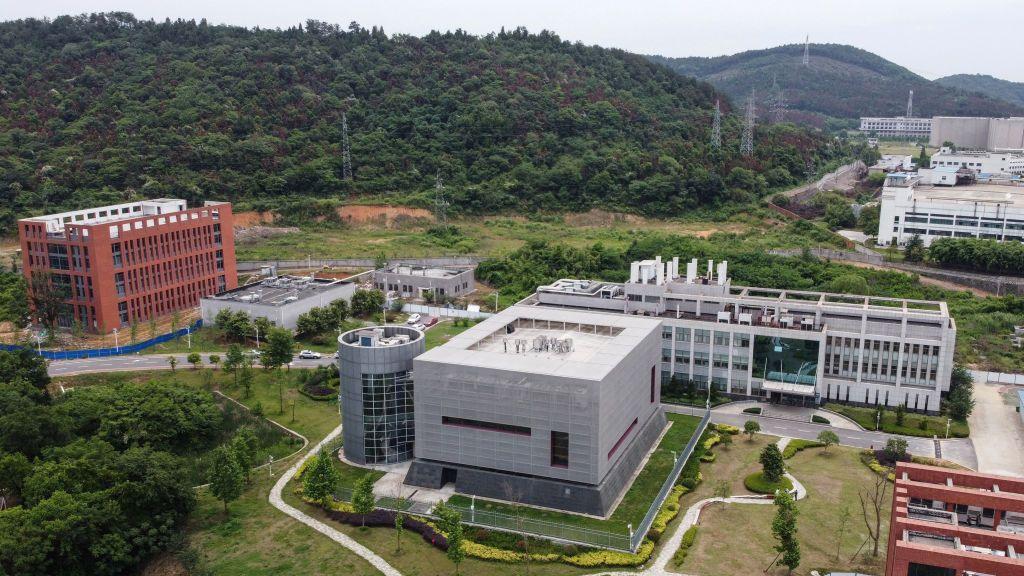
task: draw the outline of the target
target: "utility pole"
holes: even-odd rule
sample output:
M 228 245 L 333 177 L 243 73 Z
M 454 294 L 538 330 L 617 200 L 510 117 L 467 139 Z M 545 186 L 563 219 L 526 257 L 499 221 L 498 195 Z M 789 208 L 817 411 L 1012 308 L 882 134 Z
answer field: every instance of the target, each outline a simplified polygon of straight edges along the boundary
M 803 66 L 809 67 L 809 34 L 805 40 L 805 44 L 803 56 L 802 61 Z
M 754 129 L 756 118 L 755 92 L 752 88 L 751 94 L 748 99 L 745 118 L 740 147 L 740 154 L 748 157 L 753 155 L 754 151 Z
M 713 149 L 720 149 L 721 145 L 721 116 L 720 101 L 716 99 L 714 111 L 713 122 L 711 134 L 711 140 L 710 144 Z
M 353 179 L 352 172 L 352 165 L 350 144 L 348 131 L 347 114 L 344 110 L 342 113 L 342 135 L 343 157 L 343 181 L 350 181 Z
M 436 221 L 442 226 L 447 228 L 447 208 L 450 204 L 445 200 L 442 180 L 439 169 L 436 176 L 435 187 L 435 201 L 434 199 L 435 217 Z

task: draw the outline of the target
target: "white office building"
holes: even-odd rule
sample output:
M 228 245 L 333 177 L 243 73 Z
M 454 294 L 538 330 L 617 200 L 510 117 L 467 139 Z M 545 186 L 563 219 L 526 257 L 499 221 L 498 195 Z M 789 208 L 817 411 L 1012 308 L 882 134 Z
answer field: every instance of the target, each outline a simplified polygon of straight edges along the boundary
M 922 171 L 918 174 L 902 173 L 889 174 L 883 187 L 877 241 L 880 245 L 904 245 L 913 235 L 919 235 L 927 246 L 935 239 L 944 237 L 992 239 L 1002 241 L 1024 241 L 1024 182 L 1019 177 L 998 179 L 976 176 L 967 169 L 948 166 Z
M 938 412 L 942 393 L 948 391 L 957 329 L 945 303 L 941 302 L 732 286 L 725 261 L 714 267 L 709 260 L 707 274 L 698 277 L 696 258 L 686 265 L 685 277 L 679 275 L 679 260 L 663 261 L 659 258 L 633 263 L 628 283 L 565 279 L 540 288 L 520 305 L 555 307 L 659 318 L 662 329 L 660 375 L 663 386 L 674 378 L 695 381 L 700 388 L 711 386 L 725 394 L 743 398 L 759 398 L 774 402 L 811 405 L 832 401 L 864 405 L 907 406 L 911 411 Z
M 928 139 L 932 128 L 932 118 L 900 117 L 861 117 L 859 131 L 880 137 L 903 138 L 911 139 L 918 138 Z
M 966 168 L 980 174 L 1004 174 L 1024 176 L 1024 154 L 1008 152 L 992 152 L 968 150 L 961 150 L 955 151 L 948 147 L 943 147 L 929 159 L 931 168 L 947 167 Z

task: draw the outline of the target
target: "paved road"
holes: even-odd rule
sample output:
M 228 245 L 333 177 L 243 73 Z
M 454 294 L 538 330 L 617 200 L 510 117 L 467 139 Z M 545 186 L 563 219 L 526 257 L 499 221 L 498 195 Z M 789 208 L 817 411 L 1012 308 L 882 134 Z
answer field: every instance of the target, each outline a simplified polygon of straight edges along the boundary
M 170 369 L 168 357 L 173 356 L 177 358 L 177 369 L 190 369 L 191 365 L 187 361 L 187 354 L 148 354 L 146 355 L 130 355 L 74 360 L 49 361 L 49 375 L 54 376 L 65 376 L 86 373 L 124 371 L 134 371 Z M 328 365 L 334 361 L 328 354 L 322 360 L 305 360 L 294 358 L 292 366 L 298 368 L 311 368 L 321 365 Z M 211 353 L 203 352 L 201 355 L 205 363 Z M 225 352 L 215 352 L 223 360 Z
M 747 420 L 754 420 L 758 422 L 763 433 L 775 436 L 814 440 L 821 431 L 827 428 L 835 432 L 840 439 L 840 444 L 858 448 L 883 448 L 892 434 L 860 430 L 848 430 L 815 423 L 767 417 L 750 414 L 734 414 L 722 413 L 712 410 L 712 422 L 732 425 L 741 428 Z M 971 441 L 967 439 L 941 440 L 942 457 L 973 469 L 977 469 L 977 461 Z M 907 437 L 908 449 L 911 453 L 931 457 L 935 456 L 934 441 L 924 438 Z M 665 409 L 670 412 L 700 416 L 704 413 L 703 409 L 674 405 L 664 404 Z
M 1002 392 L 1012 392 L 1016 387 L 994 383 L 988 383 L 983 379 L 975 379 L 974 391 L 975 408 L 969 419 L 973 441 L 976 447 L 979 466 L 987 472 L 997 474 L 1024 477 L 1024 426 L 1014 406 L 1003 399 Z

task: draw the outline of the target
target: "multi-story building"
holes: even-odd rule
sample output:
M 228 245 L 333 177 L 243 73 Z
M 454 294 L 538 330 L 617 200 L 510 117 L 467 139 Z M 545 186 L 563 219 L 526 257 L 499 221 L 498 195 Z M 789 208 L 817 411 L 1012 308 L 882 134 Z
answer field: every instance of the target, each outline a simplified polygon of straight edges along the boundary
M 716 276 L 710 260 L 706 276 L 698 276 L 696 259 L 687 265 L 686 276 L 679 276 L 679 258 L 664 263 L 660 258 L 633 263 L 628 283 L 565 279 L 540 288 L 520 305 L 592 311 L 615 315 L 645 315 L 661 322 L 660 382 L 664 385 L 674 377 L 683 381 L 693 380 L 704 390 L 709 385 L 727 395 L 809 405 L 832 401 L 866 405 L 905 406 L 911 410 L 933 413 L 939 411 L 941 394 L 948 390 L 956 337 L 956 325 L 944 302 L 732 286 L 725 261 L 718 264 Z
M 18 224 L 24 273 L 30 284 L 34 272 L 47 272 L 54 289 L 66 294 L 65 305 L 57 318 L 59 326 L 70 327 L 77 320 L 84 329 L 103 332 L 199 305 L 199 297 L 237 287 L 231 203 L 208 202 L 201 208 L 187 208 L 184 199 L 155 199 L 21 219 Z
M 1018 178 L 986 178 L 975 174 L 968 169 L 952 166 L 940 167 L 919 174 L 893 173 L 886 178 L 881 197 L 877 243 L 884 246 L 903 245 L 914 235 L 919 235 L 927 246 L 936 238 L 945 237 L 1024 241 L 1024 183 Z
M 424 333 L 411 327 L 386 325 L 381 327 L 352 330 L 339 336 L 338 366 L 340 377 L 340 409 L 344 426 L 344 453 L 346 458 L 358 464 L 384 464 L 401 462 L 412 458 L 415 435 L 413 380 L 413 359 L 425 350 Z
M 860 122 L 860 131 L 881 137 L 902 138 L 928 138 L 932 128 L 932 120 L 928 118 L 904 117 L 861 117 Z
M 933 117 L 931 121 L 929 144 L 935 147 L 944 146 L 948 141 L 960 148 L 971 148 L 996 151 L 1005 150 L 1024 150 L 1024 117 L 1000 118 L 976 117 Z
M 205 323 L 212 323 L 221 309 L 247 313 L 251 318 L 266 318 L 273 325 L 295 330 L 298 317 L 316 307 L 325 307 L 339 299 L 350 303 L 357 285 L 351 281 L 329 278 L 317 278 L 313 276 L 297 276 L 283 275 L 268 278 L 213 295 L 205 296 L 200 299 L 201 317 Z
M 948 147 L 942 147 L 939 152 L 935 153 L 930 159 L 931 168 L 948 167 L 965 168 L 980 174 L 1008 174 L 1020 176 L 1024 176 L 1024 154 L 1008 152 L 992 152 L 969 150 L 960 150 L 956 151 Z
M 1020 479 L 909 463 L 898 463 L 896 467 L 886 562 L 886 576 L 1007 576 L 1024 574 L 1024 480 Z
M 660 380 L 657 375 L 660 322 L 652 318 L 514 305 L 414 359 L 415 456 L 405 480 L 406 484 L 435 488 L 454 482 L 457 492 L 595 515 L 606 515 L 624 492 L 667 423 L 660 405 Z
M 475 290 L 474 269 L 470 267 L 436 266 L 427 266 L 399 263 L 395 263 L 372 272 L 374 287 L 401 298 L 422 297 L 427 292 L 433 292 L 440 297 L 455 298 L 467 295 Z

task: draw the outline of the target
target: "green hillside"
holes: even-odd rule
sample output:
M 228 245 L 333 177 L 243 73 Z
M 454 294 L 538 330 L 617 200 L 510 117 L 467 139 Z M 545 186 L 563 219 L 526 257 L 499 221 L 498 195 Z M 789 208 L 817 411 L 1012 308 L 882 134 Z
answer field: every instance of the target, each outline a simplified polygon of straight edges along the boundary
M 307 218 L 333 213 L 320 199 L 377 199 L 430 207 L 436 175 L 443 177 L 454 210 L 475 213 L 541 209 L 573 210 L 599 206 L 668 215 L 699 206 L 746 200 L 764 191 L 766 181 L 732 169 L 740 165 L 770 175 L 767 185 L 785 186 L 802 174 L 809 158 L 820 164 L 847 152 L 821 135 L 789 126 L 759 130 L 757 156 L 742 160 L 737 153 L 740 127 L 731 116 L 723 125 L 723 153 L 708 152 L 714 88 L 627 52 L 564 42 L 551 32 L 531 34 L 522 29 L 477 37 L 458 31 L 414 37 L 351 25 L 346 28 L 314 21 L 288 30 L 259 30 L 184 21 L 140 21 L 126 13 L 0 23 L 0 150 L 0 221 L 8 223 L 13 215 L 147 196 L 231 199 L 250 207 L 277 207 L 289 201 Z M 343 180 L 341 116 L 348 109 L 354 180 Z
M 752 88 L 758 92 L 760 104 L 765 105 L 774 80 L 783 91 L 788 107 L 796 117 L 816 115 L 840 118 L 897 115 L 905 113 L 908 91 L 914 90 L 914 115 L 991 115 L 996 116 L 1022 113 L 1022 107 L 974 92 L 937 84 L 874 54 L 851 46 L 831 44 L 811 44 L 808 67 L 802 64 L 804 45 L 794 44 L 762 50 L 749 51 L 733 55 L 709 58 L 671 58 L 652 56 L 652 60 L 666 65 L 683 74 L 707 81 L 728 94 L 736 101 L 748 97 Z
M 936 83 L 956 89 L 973 91 L 982 93 L 994 98 L 1006 101 L 1024 107 L 1024 83 L 1004 80 L 989 75 L 975 74 L 956 74 L 935 80 Z

